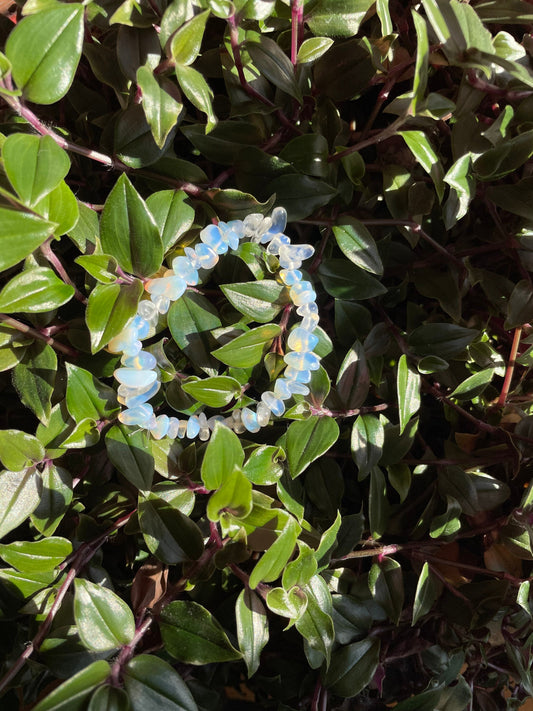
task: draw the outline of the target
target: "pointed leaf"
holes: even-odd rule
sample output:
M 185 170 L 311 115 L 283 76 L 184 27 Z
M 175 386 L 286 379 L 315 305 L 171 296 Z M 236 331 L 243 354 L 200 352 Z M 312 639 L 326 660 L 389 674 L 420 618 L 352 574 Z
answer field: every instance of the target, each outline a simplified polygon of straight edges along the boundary
M 90 294 L 86 314 L 86 322 L 91 335 L 91 351 L 95 353 L 109 343 L 112 338 L 118 335 L 131 318 L 136 314 L 137 307 L 143 291 L 142 281 L 136 279 L 131 284 L 98 284 Z
M 83 643 L 88 648 L 95 651 L 103 651 L 119 647 L 132 641 L 135 631 L 135 622 L 133 614 L 128 605 L 109 589 L 83 579 L 75 579 L 74 615 L 78 632 Z
M 219 360 L 227 365 L 239 368 L 246 368 L 251 367 L 259 363 L 267 346 L 271 343 L 273 339 L 281 333 L 280 327 L 276 324 L 265 324 L 265 325 L 255 328 L 236 338 L 227 344 L 213 351 L 212 354 Z
M 397 385 L 399 409 L 400 431 L 401 435 L 411 417 L 418 411 L 420 405 L 420 375 L 416 372 L 410 369 L 407 360 L 406 355 L 403 353 L 398 362 L 397 379 Z
M 131 484 L 143 492 L 150 490 L 154 472 L 154 459 L 148 448 L 148 434 L 144 431 L 130 431 L 128 427 L 120 424 L 114 426 L 107 432 L 105 440 L 108 457 L 113 464 Z
M 126 666 L 123 672 L 124 684 L 128 694 L 132 711 L 144 711 L 148 708 L 158 708 L 165 711 L 198 711 L 197 705 L 187 686 L 179 674 L 164 660 L 155 656 L 142 654 L 133 658 Z
M 286 449 L 290 474 L 293 479 L 299 476 L 308 466 L 312 462 L 329 450 L 339 437 L 339 428 L 335 420 L 329 417 L 312 416 L 307 419 L 292 423 L 287 432 Z
M 252 677 L 259 667 L 261 652 L 269 640 L 268 620 L 265 607 L 257 594 L 248 588 L 244 588 L 237 599 L 235 609 L 237 636 L 241 652 L 248 671 L 248 678 Z
M 56 688 L 43 699 L 34 707 L 34 711 L 81 711 L 86 708 L 86 703 L 90 695 L 98 685 L 102 684 L 109 675 L 110 667 L 106 661 L 100 660 L 90 664 Z
M 71 299 L 74 293 L 74 288 L 60 280 L 50 268 L 44 267 L 36 267 L 24 271 L 11 279 L 0 292 L 0 311 L 6 313 L 20 312 L 27 313 L 40 313 L 53 310 L 66 303 Z
M 202 464 L 201 471 L 202 480 L 207 488 L 212 490 L 218 489 L 221 485 L 231 474 L 236 467 L 241 467 L 244 461 L 244 452 L 238 437 L 231 429 L 216 422 L 213 433 L 208 443 Z
M 379 275 L 383 274 L 383 264 L 374 239 L 368 230 L 364 225 L 354 218 L 344 218 L 342 224 L 333 226 L 333 230 L 337 243 L 342 251 L 349 260 L 366 271 Z
M 36 508 L 39 502 L 42 486 L 41 480 L 34 467 L 18 472 L 6 471 L 0 472 L 0 539 L 27 519 Z

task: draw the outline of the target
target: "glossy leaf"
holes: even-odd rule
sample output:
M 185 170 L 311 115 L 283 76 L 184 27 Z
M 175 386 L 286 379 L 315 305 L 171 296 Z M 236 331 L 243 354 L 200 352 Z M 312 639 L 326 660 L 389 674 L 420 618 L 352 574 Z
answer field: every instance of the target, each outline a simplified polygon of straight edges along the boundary
M 383 264 L 374 239 L 366 227 L 354 218 L 344 220 L 342 224 L 333 226 L 333 230 L 337 243 L 341 250 L 349 260 L 361 268 L 371 273 L 381 275 L 383 272 Z
M 302 101 L 302 96 L 294 75 L 294 69 L 289 59 L 276 42 L 266 36 L 262 35 L 259 42 L 247 42 L 246 48 L 259 72 L 276 86 L 293 97 L 300 102 Z
M 242 469 L 248 479 L 253 483 L 259 485 L 264 485 L 275 484 L 283 474 L 283 462 L 285 459 L 285 455 L 282 449 L 278 447 L 266 445 L 260 445 L 252 451 Z
M 5 468 L 18 472 L 25 468 L 30 466 L 35 463 L 39 463 L 44 457 L 45 452 L 44 448 L 37 438 L 25 432 L 17 430 L 0 430 L 0 460 Z
M 149 707 L 158 707 L 170 711 L 198 711 L 197 705 L 187 686 L 179 674 L 165 661 L 158 656 L 141 654 L 134 657 L 126 666 L 123 673 L 125 688 L 128 694 L 132 711 L 142 711 Z
M 398 625 L 404 604 L 404 590 L 402 569 L 400 564 L 394 559 L 385 556 L 377 562 L 373 564 L 369 572 L 368 582 L 370 591 L 375 601 L 384 609 L 388 616 L 394 624 Z
M 322 37 L 315 37 L 304 40 L 298 51 L 297 57 L 298 63 L 307 63 L 315 61 L 326 52 L 333 43 L 332 38 Z
M 420 406 L 420 376 L 408 366 L 406 355 L 403 353 L 398 362 L 397 380 L 397 384 L 399 408 L 400 434 L 403 432 L 408 422 L 411 418 L 418 410 Z
M 32 524 L 42 535 L 52 535 L 58 526 L 67 510 L 73 496 L 72 485 L 72 477 L 64 468 L 48 463 L 44 468 L 41 475 L 42 481 L 42 490 L 39 502 L 31 515 Z
M 351 449 L 354 460 L 358 468 L 360 477 L 365 477 L 380 460 L 382 454 L 384 441 L 384 430 L 383 425 L 379 418 L 371 414 L 359 415 L 354 422 L 352 429 L 351 440 Z
M 214 128 L 217 122 L 212 105 L 213 93 L 202 74 L 192 67 L 181 64 L 177 64 L 175 69 L 178 82 L 184 94 L 195 107 L 206 114 L 207 118 L 207 124 L 206 133 Z
M 101 349 L 114 337 L 119 334 L 131 318 L 135 315 L 138 303 L 143 292 L 142 283 L 138 279 L 129 284 L 98 284 L 90 294 L 86 314 L 86 322 L 91 335 L 91 348 L 93 353 Z
M 54 350 L 48 345 L 42 342 L 35 341 L 25 352 L 19 364 L 13 370 L 13 384 L 23 404 L 31 410 L 44 425 L 48 424 L 51 412 L 51 400 L 56 377 L 57 365 L 57 357 Z
M 87 647 L 95 651 L 104 651 L 119 647 L 132 641 L 135 631 L 135 622 L 133 614 L 128 605 L 111 590 L 83 579 L 75 579 L 74 615 L 78 632 L 83 643 Z
M 254 366 L 261 360 L 264 350 L 281 331 L 280 327 L 276 324 L 268 324 L 253 329 L 234 339 L 227 344 L 213 351 L 212 354 L 220 361 L 230 366 L 240 368 L 246 368 Z
M 434 575 L 429 567 L 427 562 L 425 562 L 420 573 L 415 594 L 413 609 L 412 624 L 413 626 L 420 618 L 428 613 L 441 593 L 442 588 L 442 584 L 438 578 Z
M 221 625 L 206 608 L 196 602 L 188 601 L 174 601 L 167 606 L 161 614 L 160 623 L 161 633 L 166 651 L 173 657 L 184 663 L 199 665 L 233 660 L 241 658 L 241 653 L 232 646 Z
M 284 286 L 272 280 L 263 280 L 258 282 L 247 282 L 240 284 L 228 284 L 221 287 L 223 292 L 231 304 L 241 313 L 254 321 L 261 323 L 270 323 L 289 300 Z
M 7 313 L 19 312 L 28 313 L 40 313 L 53 310 L 68 302 L 75 292 L 73 287 L 61 281 L 49 267 L 36 267 L 24 271 L 11 279 L 0 292 L 0 311 Z
M 292 423 L 287 431 L 286 450 L 290 474 L 292 478 L 296 478 L 315 460 L 329 450 L 339 437 L 339 428 L 334 418 L 313 416 L 305 420 Z
M 332 610 L 331 595 L 324 579 L 320 576 L 315 576 L 302 588 L 307 598 L 307 605 L 305 611 L 298 618 L 295 623 L 296 628 L 306 641 L 309 647 L 325 659 L 326 669 L 329 667 L 335 636 L 333 622 L 331 615 Z
M 369 684 L 373 677 L 379 661 L 380 643 L 377 638 L 368 638 L 342 647 L 333 653 L 329 669 L 324 678 L 324 683 L 337 695 L 348 698 L 352 698 L 358 694 Z
M 86 711 L 129 711 L 131 707 L 127 694 L 123 689 L 106 684 L 98 687 L 92 695 Z
M 24 95 L 29 101 L 39 104 L 51 104 L 62 98 L 67 92 L 73 80 L 81 55 L 83 35 L 84 9 L 82 5 L 74 3 L 59 5 L 24 18 L 11 33 L 6 44 L 6 55 L 11 63 L 13 77 L 17 86 L 23 90 Z M 32 46 L 32 51 L 28 53 L 28 46 Z
M 217 361 L 211 355 L 215 342 L 210 333 L 214 329 L 222 325 L 215 308 L 203 295 L 186 291 L 180 299 L 172 304 L 168 316 L 168 324 L 172 336 L 180 348 L 191 360 L 197 368 L 212 376 L 217 375 Z
M 10 471 L 0 471 L 0 539 L 18 526 L 30 516 L 39 503 L 42 486 L 41 479 L 33 466 L 28 469 L 16 472 Z
M 378 280 L 356 265 L 340 259 L 327 259 L 322 262 L 318 271 L 325 289 L 331 296 L 348 300 L 363 300 L 372 298 L 385 293 L 387 289 Z
M 252 497 L 252 485 L 239 468 L 235 468 L 224 480 L 219 488 L 210 496 L 206 511 L 207 516 L 210 521 L 217 522 L 224 513 L 228 513 L 236 518 L 245 518 L 251 511 L 253 506 Z
M 106 434 L 106 449 L 110 460 L 128 481 L 141 491 L 150 491 L 154 472 L 154 459 L 147 449 L 148 436 L 142 431 L 130 431 L 128 427 L 119 424 L 112 427 Z
M 39 572 L 55 569 L 72 551 L 72 544 L 67 539 L 58 537 L 52 537 L 38 541 L 17 541 L 7 544 L 0 544 L 0 556 L 5 562 L 21 571 L 30 572 Z
M 89 697 L 97 686 L 103 683 L 107 677 L 110 671 L 110 666 L 105 660 L 99 660 L 90 664 L 55 689 L 43 699 L 34 707 L 36 711 L 81 711 L 85 708 Z
M 199 54 L 202 41 L 207 20 L 209 16 L 209 10 L 196 15 L 177 30 L 172 37 L 170 43 L 170 52 L 173 59 L 177 64 L 188 66 L 193 63 Z
M 340 366 L 337 377 L 336 384 L 336 389 L 343 403 L 347 409 L 355 409 L 360 407 L 365 400 L 368 394 L 370 386 L 370 373 L 367 362 L 363 345 L 358 341 L 356 341 L 346 355 Z
M 152 495 L 139 501 L 139 522 L 148 549 L 160 560 L 170 565 L 200 558 L 203 550 L 203 538 L 200 530 L 194 521 L 162 498 Z
M 153 217 L 144 202 L 127 177 L 123 173 L 110 193 L 103 209 L 100 226 L 102 247 L 105 252 L 115 257 L 119 265 L 127 272 L 143 276 L 150 276 L 162 265 L 163 249 L 161 238 Z
M 198 380 L 192 380 L 182 383 L 182 389 L 189 394 L 196 400 L 212 407 L 218 408 L 227 405 L 241 394 L 241 386 L 238 381 L 227 376 L 214 376 Z
M 269 548 L 262 556 L 251 573 L 249 582 L 250 588 L 255 589 L 260 582 L 271 582 L 277 579 L 288 561 L 292 556 L 296 541 L 301 529 L 298 523 L 292 517 L 288 517 L 285 525 L 283 529 Z
M 207 446 L 205 454 L 202 462 L 201 473 L 202 479 L 206 487 L 211 490 L 218 489 L 227 479 L 232 473 L 234 469 L 242 466 L 244 459 L 244 452 L 237 436 L 230 428 L 221 425 L 217 423 Z
M 142 93 L 142 106 L 156 144 L 161 150 L 164 146 L 171 131 L 177 124 L 179 117 L 183 109 L 183 105 L 165 89 L 172 89 L 172 84 L 159 83 L 149 66 L 141 66 L 137 71 L 137 83 Z
M 164 190 L 153 193 L 147 198 L 146 203 L 148 208 L 152 214 L 160 230 L 164 251 L 168 250 L 179 238 L 183 234 L 190 228 L 194 220 L 194 210 L 188 202 L 186 193 L 180 190 Z
M 67 385 L 66 400 L 69 413 L 78 422 L 86 418 L 91 418 L 95 420 L 107 418 L 117 412 L 120 407 L 117 401 L 115 391 L 110 387 L 105 385 L 84 369 L 72 364 L 67 364 Z
M 245 588 L 240 592 L 235 605 L 235 612 L 238 642 L 240 650 L 247 668 L 248 678 L 254 675 L 259 667 L 261 653 L 269 638 L 269 628 L 266 610 L 259 596 L 252 590 Z

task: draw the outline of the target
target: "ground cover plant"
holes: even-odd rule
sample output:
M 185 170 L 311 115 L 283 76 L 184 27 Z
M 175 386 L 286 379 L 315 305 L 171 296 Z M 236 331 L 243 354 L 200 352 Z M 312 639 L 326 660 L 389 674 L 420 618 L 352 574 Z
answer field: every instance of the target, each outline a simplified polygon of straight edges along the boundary
M 533 6 L 525 0 L 276 0 L 113 0 L 79 3 L 28 0 L 6 8 L 0 19 L 0 395 L 0 642 L 2 710 L 110 711 L 247 709 L 355 709 L 408 711 L 519 708 L 533 693 L 530 579 L 532 575 L 533 231 Z M 156 394 L 133 413 L 132 392 L 120 373 L 125 361 Z M 199 244 L 232 239 L 227 223 L 242 237 L 201 263 Z M 283 229 L 292 246 L 306 245 L 302 267 L 278 235 Z M 144 332 L 134 319 L 149 311 L 153 317 Z M 139 338 L 146 367 L 133 364 Z M 164 301 L 178 282 L 186 291 Z

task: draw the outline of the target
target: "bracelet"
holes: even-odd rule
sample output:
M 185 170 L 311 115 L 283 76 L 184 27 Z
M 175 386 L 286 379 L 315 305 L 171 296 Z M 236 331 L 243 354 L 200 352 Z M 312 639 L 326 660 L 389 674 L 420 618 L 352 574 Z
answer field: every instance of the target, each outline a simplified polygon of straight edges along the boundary
M 113 372 L 118 383 L 118 401 L 126 407 L 118 416 L 121 423 L 147 430 L 156 440 L 164 437 L 208 440 L 217 421 L 229 427 L 238 434 L 248 431 L 254 433 L 269 424 L 272 416 L 281 417 L 286 410 L 284 402 L 296 394 L 308 395 L 311 372 L 319 368 L 321 358 L 313 351 L 319 340 L 314 332 L 319 322 L 316 294 L 310 282 L 303 279 L 300 269 L 302 262 L 315 254 L 312 245 L 293 245 L 284 233 L 287 217 L 285 209 L 277 206 L 269 218 L 259 214 L 249 214 L 243 221 L 237 220 L 208 225 L 200 233 L 200 243 L 193 248 L 185 247 L 185 256 L 177 256 L 172 263 L 172 268 L 159 278 L 149 279 L 144 286 L 150 297 L 139 302 L 136 314 L 116 337 L 108 343 L 108 350 L 114 353 L 122 353 L 121 366 Z M 244 239 L 265 244 L 267 253 L 278 257 L 280 266 L 279 278 L 289 291 L 289 297 L 302 321 L 290 332 L 287 342 L 288 351 L 284 357 L 286 365 L 283 375 L 277 378 L 272 389 L 262 393 L 260 401 L 255 408 L 245 407 L 233 410 L 230 416 L 216 415 L 208 419 L 204 412 L 182 419 L 164 414 L 156 415 L 149 401 L 160 389 L 156 357 L 142 348 L 142 341 L 157 322 L 160 314 L 165 314 L 172 303 L 180 298 L 188 287 L 199 283 L 199 270 L 211 270 L 226 251 L 236 249 Z

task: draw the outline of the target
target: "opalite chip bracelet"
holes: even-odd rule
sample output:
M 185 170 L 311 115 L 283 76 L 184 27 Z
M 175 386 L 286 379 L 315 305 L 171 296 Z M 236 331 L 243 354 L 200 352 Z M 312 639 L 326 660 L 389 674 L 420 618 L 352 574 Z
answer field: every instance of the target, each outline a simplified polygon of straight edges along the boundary
M 119 383 L 118 400 L 126 407 L 119 415 L 119 420 L 124 424 L 148 430 L 155 439 L 164 437 L 208 440 L 217 420 L 239 433 L 256 431 L 269 424 L 271 418 L 283 415 L 286 401 L 294 394 L 308 395 L 311 372 L 319 368 L 320 358 L 314 351 L 319 339 L 314 333 L 319 321 L 315 292 L 310 282 L 303 279 L 300 269 L 302 262 L 313 255 L 315 249 L 310 245 L 293 245 L 284 233 L 287 215 L 284 208 L 277 207 L 269 218 L 259 214 L 250 214 L 242 221 L 238 220 L 206 226 L 200 233 L 201 242 L 193 248 L 185 247 L 185 256 L 177 256 L 172 263 L 172 268 L 161 277 L 148 280 L 144 286 L 150 297 L 139 302 L 136 315 L 107 346 L 112 353 L 122 353 L 121 366 L 113 373 Z M 156 415 L 149 401 L 160 389 L 159 373 L 155 356 L 142 349 L 142 341 L 157 322 L 160 314 L 165 314 L 172 303 L 180 298 L 189 286 L 196 286 L 199 281 L 199 271 L 212 269 L 223 254 L 238 247 L 240 242 L 246 240 L 265 244 L 267 253 L 278 257 L 280 267 L 279 278 L 285 286 L 301 320 L 288 336 L 284 372 L 275 382 L 272 390 L 264 392 L 256 406 L 233 410 L 229 416 L 217 415 L 208 419 L 203 412 L 184 419 L 164 414 Z

